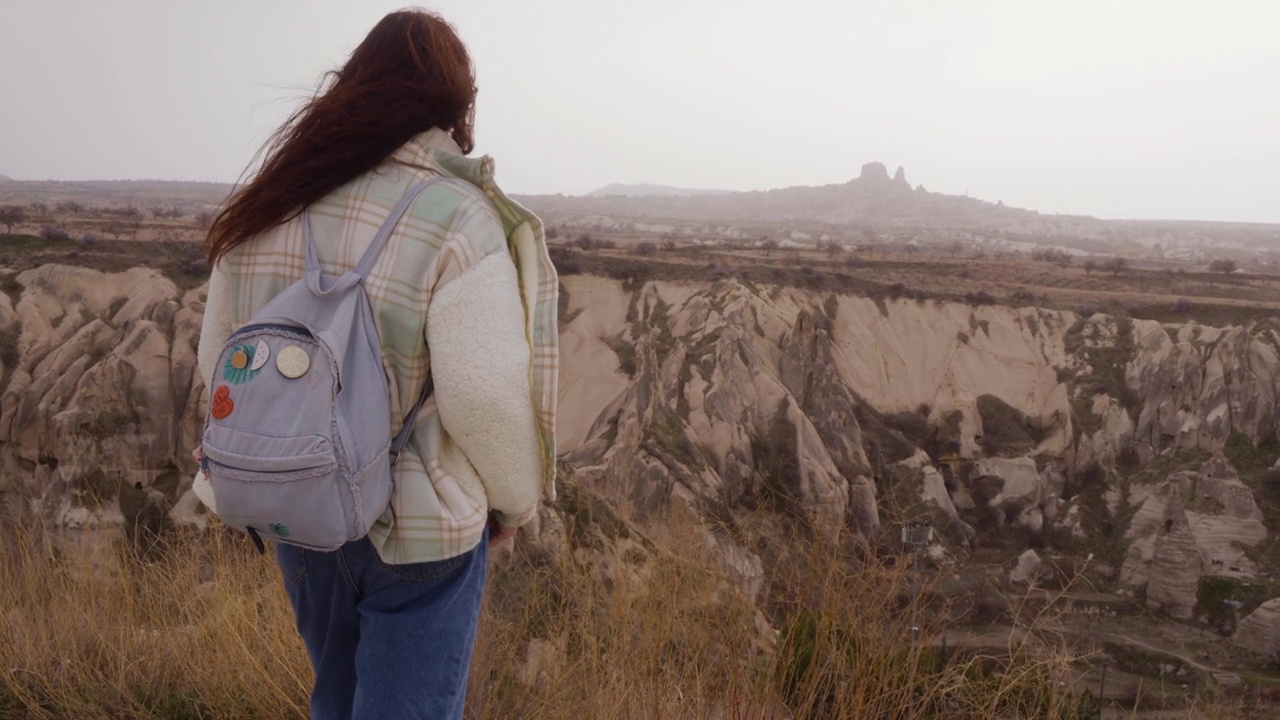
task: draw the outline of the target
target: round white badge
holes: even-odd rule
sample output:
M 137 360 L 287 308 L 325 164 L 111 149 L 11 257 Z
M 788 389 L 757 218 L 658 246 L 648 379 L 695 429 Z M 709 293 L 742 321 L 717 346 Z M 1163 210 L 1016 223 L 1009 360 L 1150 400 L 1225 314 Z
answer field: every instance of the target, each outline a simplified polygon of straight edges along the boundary
M 283 376 L 291 379 L 298 378 L 306 374 L 309 369 L 310 363 L 309 355 L 301 347 L 294 345 L 289 345 L 279 351 L 276 357 L 276 367 Z

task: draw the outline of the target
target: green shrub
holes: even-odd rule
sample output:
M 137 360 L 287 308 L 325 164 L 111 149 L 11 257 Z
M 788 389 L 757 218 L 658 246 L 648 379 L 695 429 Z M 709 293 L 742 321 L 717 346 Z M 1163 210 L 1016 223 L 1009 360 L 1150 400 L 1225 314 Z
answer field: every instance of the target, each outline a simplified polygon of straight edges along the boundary
M 0 331 L 0 363 L 6 370 L 10 371 L 17 366 L 20 360 L 20 356 L 18 346 L 19 332 L 19 328 L 16 323 L 13 327 Z
M 1194 614 L 1213 627 L 1221 630 L 1234 629 L 1239 619 L 1247 616 L 1263 603 L 1280 594 L 1280 588 L 1273 583 L 1256 580 L 1246 581 L 1231 577 L 1207 575 L 1200 578 L 1197 589 L 1197 601 Z M 1240 604 L 1238 608 L 1232 604 Z
M 1014 457 L 1023 455 L 1034 449 L 1042 439 L 1042 432 L 1025 414 L 1009 405 L 996 396 L 987 394 L 978 397 L 976 403 L 979 414 L 982 420 L 983 432 L 979 442 L 984 451 L 993 456 Z
M 796 442 L 796 427 L 787 414 L 791 402 L 785 398 L 780 402 L 764 433 L 751 438 L 752 457 L 755 469 L 760 479 L 760 487 L 764 498 L 774 509 L 794 517 L 801 517 L 795 490 L 800 486 L 800 468 Z
M 1239 473 L 1250 473 L 1262 471 L 1269 469 L 1280 455 L 1280 443 L 1273 436 L 1266 438 L 1255 447 L 1245 434 L 1233 429 L 1230 433 L 1224 448 L 1224 454 Z
M 614 336 L 602 337 L 602 341 L 614 352 L 618 359 L 620 368 L 628 377 L 634 377 L 637 370 L 635 345 L 624 337 L 622 332 Z
M 876 478 L 888 477 L 890 466 L 912 456 L 917 448 L 888 418 L 867 403 L 858 402 L 854 409 L 854 415 L 862 431 L 864 447 Z

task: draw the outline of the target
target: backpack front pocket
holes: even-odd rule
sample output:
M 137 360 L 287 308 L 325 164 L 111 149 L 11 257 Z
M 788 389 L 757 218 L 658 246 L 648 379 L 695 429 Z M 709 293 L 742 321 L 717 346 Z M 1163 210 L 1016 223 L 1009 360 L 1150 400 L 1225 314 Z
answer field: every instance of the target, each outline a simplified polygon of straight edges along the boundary
M 278 437 L 243 431 L 224 426 L 213 425 L 208 428 L 203 442 L 202 453 L 222 471 L 236 474 L 242 479 L 255 479 L 266 482 L 286 482 L 300 478 L 295 476 L 309 477 L 324 472 L 333 472 L 337 465 L 335 452 L 328 438 L 318 434 Z
M 252 529 L 261 536 L 316 549 L 334 549 L 347 540 L 350 532 L 350 520 L 344 506 L 342 493 L 346 485 L 341 476 L 335 452 L 328 438 L 313 434 L 285 437 L 268 436 L 215 425 L 207 428 L 202 449 L 220 518 L 229 525 L 243 529 Z

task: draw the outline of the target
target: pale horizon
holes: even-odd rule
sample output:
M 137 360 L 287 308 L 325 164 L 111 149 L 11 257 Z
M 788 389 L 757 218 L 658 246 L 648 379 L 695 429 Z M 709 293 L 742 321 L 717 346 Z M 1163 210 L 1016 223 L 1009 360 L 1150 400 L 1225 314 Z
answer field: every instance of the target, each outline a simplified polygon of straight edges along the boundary
M 564 0 L 537 4 L 447 1 L 430 5 L 456 26 L 478 66 L 477 151 L 496 157 L 499 183 L 510 193 L 581 195 L 614 183 L 742 191 L 847 183 L 870 161 L 904 169 L 911 185 L 1037 211 L 1110 218 L 1280 223 L 1280 96 L 1270 89 L 1280 75 L 1280 51 L 1269 34 L 1280 24 L 1280 3 L 1251 0 L 1217 3 L 1138 0 L 1070 4 L 984 0 L 902 2 L 889 5 L 801 0 L 786 7 L 759 1 L 661 0 L 638 7 Z M 157 180 L 235 182 L 268 135 L 396 2 L 230 2 L 214 5 L 135 0 L 107 6 L 82 0 L 10 0 L 0 7 L 0 62 L 10 69 L 2 89 L 8 111 L 0 116 L 0 173 L 16 180 Z

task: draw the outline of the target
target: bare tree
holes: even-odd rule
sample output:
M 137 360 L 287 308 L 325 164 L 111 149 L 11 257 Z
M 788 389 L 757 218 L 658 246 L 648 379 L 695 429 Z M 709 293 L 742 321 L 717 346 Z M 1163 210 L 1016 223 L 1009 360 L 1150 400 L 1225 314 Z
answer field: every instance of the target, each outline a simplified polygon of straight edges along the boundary
M 766 256 L 770 256 L 773 250 L 778 249 L 778 241 L 771 239 L 762 239 L 760 246 L 764 249 Z
M 1093 270 L 1097 269 L 1098 265 L 1097 265 L 1096 261 L 1090 258 L 1085 260 L 1083 264 L 1083 267 L 1086 273 L 1086 275 L 1090 275 Z
M 1238 268 L 1237 263 L 1230 259 L 1221 258 L 1213 260 L 1208 267 L 1213 272 L 1224 274 L 1224 275 L 1234 273 Z
M 1125 258 L 1119 257 L 1115 257 L 1106 261 L 1103 265 L 1104 269 L 1112 272 L 1114 278 L 1122 272 L 1128 271 L 1129 267 L 1129 263 Z
M 23 207 L 16 205 L 7 205 L 0 208 L 0 224 L 4 224 L 6 228 L 6 234 L 11 234 L 13 225 L 24 222 L 26 218 L 26 211 Z
M 1032 251 L 1031 255 L 1033 259 L 1041 261 L 1054 263 L 1063 268 L 1069 267 L 1072 261 L 1072 257 L 1070 253 L 1064 249 L 1053 247 L 1048 247 L 1044 248 L 1037 248 Z

